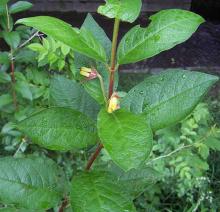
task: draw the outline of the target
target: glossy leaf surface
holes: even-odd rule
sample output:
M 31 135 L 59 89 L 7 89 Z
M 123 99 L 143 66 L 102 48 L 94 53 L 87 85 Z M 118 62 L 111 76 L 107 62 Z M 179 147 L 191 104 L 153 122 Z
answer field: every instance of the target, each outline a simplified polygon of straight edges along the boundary
M 170 49 L 179 44 L 187 40 L 196 31 L 200 24 L 204 22 L 204 19 L 200 16 L 194 13 L 188 11 L 176 9 L 171 9 L 167 10 L 164 10 L 150 17 L 151 23 L 147 28 L 141 28 L 140 26 L 136 26 L 129 31 L 124 37 L 120 43 L 118 51 L 118 64 L 125 64 L 137 62 L 154 56 L 158 54 L 163 51 Z
M 18 124 L 18 128 L 33 140 L 31 141 L 45 148 L 52 150 L 67 151 L 72 149 L 76 149 L 83 148 L 96 143 L 97 139 L 95 124 L 86 116 L 79 112 L 72 109 L 66 108 L 51 108 L 47 109 L 35 114 L 28 118 Z
M 192 112 L 192 111 L 201 99 L 207 92 L 212 85 L 218 80 L 218 77 L 198 72 L 193 72 L 181 70 L 174 70 L 166 71 L 162 73 L 148 78 L 144 81 L 133 88 L 127 95 L 123 100 L 122 106 L 134 113 L 144 113 L 149 118 L 152 129 L 157 130 L 168 126 L 174 124 L 183 119 Z
M 93 211 L 98 212 L 110 212 L 108 211 L 120 212 L 125 211 L 132 212 L 136 211 L 134 208 L 132 200 L 129 195 L 123 191 L 123 187 L 119 184 L 116 178 L 104 172 L 91 172 L 89 173 L 84 173 L 80 175 L 73 177 L 71 191 L 71 204 L 74 211 L 79 212 L 89 212 Z
M 59 177 L 61 173 L 59 169 L 55 163 L 51 160 L 42 158 L 20 158 L 7 157 L 3 158 L 0 158 L 0 169 L 5 170 L 0 172 L 0 199 L 5 203 L 18 205 L 20 207 L 31 209 L 48 209 L 58 204 L 61 199 L 63 194 L 62 191 L 63 183 L 61 182 Z
M 106 150 L 109 154 L 114 162 L 125 171 L 136 168 L 142 164 L 146 160 L 149 155 L 151 151 L 152 145 L 152 133 L 147 121 L 146 117 L 142 115 L 136 115 L 126 111 L 122 110 L 117 111 L 112 114 L 108 114 L 104 108 L 99 114 L 98 119 L 98 132 L 101 140 Z

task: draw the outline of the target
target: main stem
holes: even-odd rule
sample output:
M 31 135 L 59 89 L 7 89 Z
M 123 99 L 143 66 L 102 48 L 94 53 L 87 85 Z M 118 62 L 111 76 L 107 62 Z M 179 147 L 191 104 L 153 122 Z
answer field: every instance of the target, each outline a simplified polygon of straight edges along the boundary
M 109 71 L 110 71 L 110 75 L 109 88 L 109 97 L 110 99 L 113 93 L 114 87 L 114 77 L 116 69 L 116 59 L 117 45 L 119 29 L 120 24 L 120 20 L 116 18 L 115 20 L 113 34 L 112 46 L 111 57 L 111 63 Z
M 14 53 L 12 48 L 10 45 L 10 51 L 11 59 L 10 57 L 11 65 L 11 71 L 10 75 L 11 75 L 12 88 L 13 102 L 16 110 L 18 110 L 17 98 L 14 86 L 15 86 L 16 81 L 15 78 L 15 72 L 14 57 Z M 8 6 L 6 3 L 6 7 L 7 21 L 7 29 L 9 33 L 10 31 L 10 27 L 11 29 L 10 22 L 10 18 L 9 13 Z
M 117 45 L 119 29 L 120 21 L 119 19 L 115 19 L 114 26 L 113 34 L 112 45 L 111 58 L 111 62 L 109 70 L 110 72 L 109 89 L 109 97 L 110 99 L 113 93 L 114 87 L 114 74 L 116 70 L 116 59 Z M 100 143 L 91 157 L 88 162 L 86 167 L 86 171 L 89 171 L 92 166 L 92 165 L 98 156 L 104 146 Z

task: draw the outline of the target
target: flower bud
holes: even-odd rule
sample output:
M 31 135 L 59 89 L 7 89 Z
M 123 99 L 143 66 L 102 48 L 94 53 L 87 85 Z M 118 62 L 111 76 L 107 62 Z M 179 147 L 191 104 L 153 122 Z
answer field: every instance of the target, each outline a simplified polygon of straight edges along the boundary
M 117 110 L 120 109 L 120 98 L 117 93 L 113 93 L 113 94 L 110 99 L 109 101 L 108 112 L 108 113 L 112 113 Z
M 86 77 L 88 79 L 86 80 L 91 80 L 97 78 L 97 74 L 98 74 L 96 70 L 91 68 L 83 67 L 80 69 L 80 73 L 81 75 Z

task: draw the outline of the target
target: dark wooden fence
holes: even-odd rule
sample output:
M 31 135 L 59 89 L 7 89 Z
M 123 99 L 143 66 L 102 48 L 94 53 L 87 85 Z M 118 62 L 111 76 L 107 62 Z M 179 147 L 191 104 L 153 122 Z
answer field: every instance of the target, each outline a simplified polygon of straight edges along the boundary
M 104 3 L 104 0 L 28 0 L 31 2 L 35 5 L 32 10 L 34 11 L 45 12 L 68 12 L 72 11 L 81 12 L 95 12 L 97 9 L 98 5 Z M 142 11 L 152 12 L 157 11 L 162 9 L 173 8 L 189 9 L 191 5 L 191 0 L 143 0 L 143 6 Z

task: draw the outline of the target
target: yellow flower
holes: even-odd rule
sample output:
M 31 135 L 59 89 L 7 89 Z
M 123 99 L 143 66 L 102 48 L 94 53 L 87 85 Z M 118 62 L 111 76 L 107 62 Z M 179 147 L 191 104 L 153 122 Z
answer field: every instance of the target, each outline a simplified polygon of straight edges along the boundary
M 113 94 L 110 99 L 109 101 L 108 112 L 108 113 L 112 113 L 117 110 L 120 109 L 120 98 L 117 93 L 113 93 Z
M 80 73 L 83 77 L 84 76 L 89 80 L 97 78 L 97 74 L 98 74 L 96 70 L 91 68 L 83 67 L 80 69 Z

